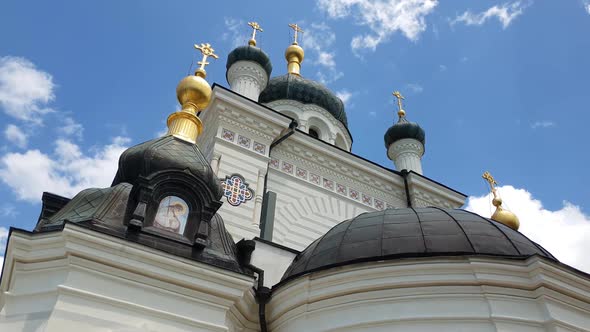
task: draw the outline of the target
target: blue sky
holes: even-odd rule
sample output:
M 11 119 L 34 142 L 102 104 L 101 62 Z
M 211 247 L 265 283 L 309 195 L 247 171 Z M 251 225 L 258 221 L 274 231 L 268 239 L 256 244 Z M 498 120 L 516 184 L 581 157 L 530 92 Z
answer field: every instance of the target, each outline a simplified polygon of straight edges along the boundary
M 473 197 L 468 207 L 482 214 L 490 213 L 486 187 L 480 175 L 489 169 L 501 185 L 507 206 L 521 217 L 523 232 L 555 253 L 561 259 L 581 269 L 590 270 L 590 263 L 582 253 L 590 249 L 584 240 L 590 235 L 590 176 L 586 169 L 590 161 L 586 146 L 589 118 L 587 97 L 590 80 L 590 2 L 585 0 L 553 1 L 518 1 L 350 0 L 286 2 L 120 1 L 4 1 L 0 13 L 0 116 L 3 138 L 0 145 L 0 233 L 10 225 L 31 230 L 37 219 L 43 190 L 69 196 L 88 186 L 108 186 L 115 172 L 118 153 L 128 146 L 150 139 L 163 130 L 166 116 L 176 108 L 175 86 L 198 58 L 192 44 L 209 41 L 221 57 L 207 68 L 209 82 L 228 86 L 225 77 L 225 58 L 232 48 L 247 41 L 249 32 L 246 21 L 257 20 L 265 31 L 258 35 L 258 45 L 272 57 L 274 76 L 287 72 L 283 54 L 291 39 L 288 23 L 298 22 L 305 31 L 302 44 L 307 53 L 301 69 L 304 77 L 322 81 L 345 100 L 355 153 L 391 168 L 383 143 L 383 134 L 396 118 L 391 92 L 398 89 L 405 95 L 408 118 L 421 124 L 427 133 L 426 153 L 423 160 L 424 174 Z

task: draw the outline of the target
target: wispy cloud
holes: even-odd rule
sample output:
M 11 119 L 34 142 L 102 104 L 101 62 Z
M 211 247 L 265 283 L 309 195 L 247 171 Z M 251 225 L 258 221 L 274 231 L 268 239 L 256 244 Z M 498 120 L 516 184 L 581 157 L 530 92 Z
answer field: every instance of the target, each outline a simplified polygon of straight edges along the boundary
M 497 18 L 502 25 L 503 29 L 506 29 L 513 21 L 515 19 L 523 13 L 525 8 L 529 6 L 530 2 L 524 3 L 521 1 L 517 1 L 512 3 L 507 3 L 500 5 L 496 5 L 480 13 L 474 13 L 470 11 L 465 11 L 463 14 L 459 15 L 454 19 L 450 21 L 451 26 L 461 22 L 466 25 L 481 25 L 490 19 Z
M 590 0 L 582 0 L 582 4 L 583 6 L 585 11 L 590 15 Z
M 55 99 L 54 93 L 55 87 L 52 76 L 46 72 L 37 69 L 35 65 L 27 59 L 19 57 L 6 56 L 0 58 L 0 107 L 8 116 L 34 124 L 42 124 L 42 115 L 49 113 L 54 111 L 47 105 Z
M 360 51 L 366 50 L 375 51 L 378 45 L 388 40 L 391 35 L 397 32 L 401 32 L 405 37 L 413 41 L 418 40 L 421 33 L 426 30 L 425 16 L 433 12 L 438 3 L 438 0 L 317 0 L 318 7 L 327 14 L 330 18 L 337 19 L 352 17 L 357 25 L 367 26 L 371 32 L 366 34 L 354 36 L 351 42 L 351 46 L 356 55 Z
M 5 129 L 4 131 L 4 135 L 7 140 L 12 143 L 21 148 L 25 148 L 27 144 L 28 140 L 28 135 L 17 126 L 13 124 L 9 124 Z
M 242 45 L 246 45 L 248 38 L 246 22 L 242 20 L 229 17 L 224 17 L 225 32 L 221 36 L 222 41 L 229 42 L 232 49 L 238 46 Z
M 347 90 L 341 90 L 337 92 L 336 91 L 336 96 L 341 99 L 344 104 L 347 105 L 352 97 L 353 95 L 352 93 Z
M 447 66 L 442 64 L 440 64 L 439 67 L 439 71 L 443 72 L 447 70 Z
M 328 84 L 341 78 L 344 74 L 337 68 L 336 55 L 333 49 L 333 45 L 336 39 L 336 34 L 329 26 L 324 23 L 311 23 L 305 28 L 301 39 L 301 43 L 309 57 L 308 64 L 310 65 L 319 67 L 316 75 L 318 80 L 324 84 Z M 305 26 L 304 21 L 301 25 Z
M 541 128 L 545 128 L 554 127 L 556 124 L 554 122 L 544 120 L 546 121 L 537 121 L 531 124 L 531 128 L 534 129 Z
M 17 211 L 15 206 L 11 204 L 2 204 L 4 205 L 0 206 L 0 216 L 2 217 L 6 217 L 13 218 L 17 216 L 18 215 L 18 211 Z M 1 247 L 0 250 L 2 249 Z
M 540 201 L 534 198 L 530 192 L 510 186 L 499 186 L 498 190 L 508 208 L 519 217 L 521 225 L 519 231 L 524 234 L 556 256 L 561 261 L 583 271 L 590 272 L 590 262 L 587 258 L 587 254 L 590 250 L 590 216 L 584 213 L 579 206 L 563 201 L 563 206 L 557 210 L 546 209 Z M 484 216 L 490 216 L 492 211 L 490 195 L 475 197 L 470 197 L 466 209 Z
M 411 91 L 412 93 L 417 94 L 421 93 L 424 90 L 422 86 L 416 83 L 407 83 L 405 86 L 407 90 Z
M 74 137 L 80 140 L 82 137 L 83 131 L 84 129 L 82 125 L 74 120 L 73 118 L 69 117 L 65 117 L 62 121 L 62 125 L 58 128 L 58 132 L 62 135 L 68 137 Z

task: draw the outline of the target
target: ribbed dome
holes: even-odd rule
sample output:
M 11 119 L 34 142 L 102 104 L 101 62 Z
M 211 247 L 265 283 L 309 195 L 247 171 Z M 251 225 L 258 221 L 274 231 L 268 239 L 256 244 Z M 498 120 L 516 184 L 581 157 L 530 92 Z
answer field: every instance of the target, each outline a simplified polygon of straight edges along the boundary
M 425 142 L 425 131 L 416 123 L 407 121 L 404 116 L 395 124 L 389 128 L 386 132 L 384 136 L 385 147 L 387 148 L 394 142 L 401 139 L 408 138 L 412 138 L 420 141 L 424 146 Z
M 535 255 L 541 256 L 552 260 L 556 260 L 550 253 L 520 233 L 499 223 L 464 210 L 432 208 L 415 208 L 389 209 L 382 211 L 362 214 L 350 220 L 345 221 L 335 226 L 322 237 L 312 243 L 296 257 L 281 280 L 291 279 L 310 272 L 359 262 L 418 257 L 480 255 L 522 259 Z
M 235 62 L 240 61 L 252 61 L 257 63 L 264 68 L 267 74 L 267 78 L 270 77 L 272 70 L 272 65 L 270 60 L 267 54 L 258 47 L 247 45 L 249 46 L 240 46 L 231 51 L 228 56 L 226 65 L 226 69 L 230 70 L 229 69 Z
M 275 77 L 271 79 L 266 89 L 262 91 L 259 98 L 259 102 L 263 103 L 267 103 L 278 100 L 286 99 L 295 100 L 305 104 L 314 104 L 323 108 L 331 114 L 347 128 L 347 119 L 343 102 L 332 92 L 320 83 L 306 79 L 300 76 L 291 74 L 286 75 Z
M 182 170 L 188 170 L 194 175 L 204 181 L 214 194 L 217 199 L 220 199 L 222 195 L 222 190 L 220 182 L 215 175 L 209 164 L 196 145 L 177 138 L 173 136 L 169 135 L 139 144 L 124 151 L 119 160 L 119 167 L 112 186 L 125 182 L 135 184 L 139 176 L 145 177 L 163 170 L 169 170 L 173 169 Z

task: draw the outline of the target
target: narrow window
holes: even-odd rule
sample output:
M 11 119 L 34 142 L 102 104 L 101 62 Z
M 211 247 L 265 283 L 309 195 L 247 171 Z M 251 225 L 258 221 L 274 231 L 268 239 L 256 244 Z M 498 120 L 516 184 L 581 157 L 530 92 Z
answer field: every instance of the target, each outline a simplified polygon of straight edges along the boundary
M 314 128 L 310 128 L 309 131 L 309 135 L 315 138 L 318 138 L 319 140 L 319 135 L 318 131 Z

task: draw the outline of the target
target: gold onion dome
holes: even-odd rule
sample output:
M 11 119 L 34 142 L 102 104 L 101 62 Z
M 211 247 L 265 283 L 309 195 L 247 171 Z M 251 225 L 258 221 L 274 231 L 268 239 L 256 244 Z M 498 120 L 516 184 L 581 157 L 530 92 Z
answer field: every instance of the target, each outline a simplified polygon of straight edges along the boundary
M 294 31 L 294 40 L 292 44 L 286 49 L 285 53 L 285 57 L 288 63 L 288 74 L 300 75 L 300 70 L 304 57 L 304 51 L 298 44 L 297 37 L 298 39 L 298 33 L 304 31 L 296 24 L 288 24 Z
M 498 222 L 503 224 L 515 230 L 519 230 L 520 223 L 518 217 L 512 212 L 502 208 L 502 200 L 498 195 L 496 187 L 497 183 L 494 178 L 490 173 L 486 171 L 482 176 L 490 185 L 491 191 L 494 197 L 492 203 L 496 208 L 495 212 L 492 214 L 491 219 Z
M 203 59 L 197 63 L 201 66 L 196 70 L 195 75 L 191 75 L 184 78 L 180 81 L 176 89 L 177 98 L 182 107 L 181 111 L 175 112 L 170 115 L 167 120 L 168 134 L 192 143 L 196 143 L 196 140 L 202 131 L 202 123 L 197 114 L 202 111 L 208 106 L 211 99 L 212 90 L 208 82 L 205 80 L 206 76 L 205 66 L 210 63 L 206 61 L 208 57 L 218 58 L 210 44 L 195 45 L 193 46 L 203 54 Z

